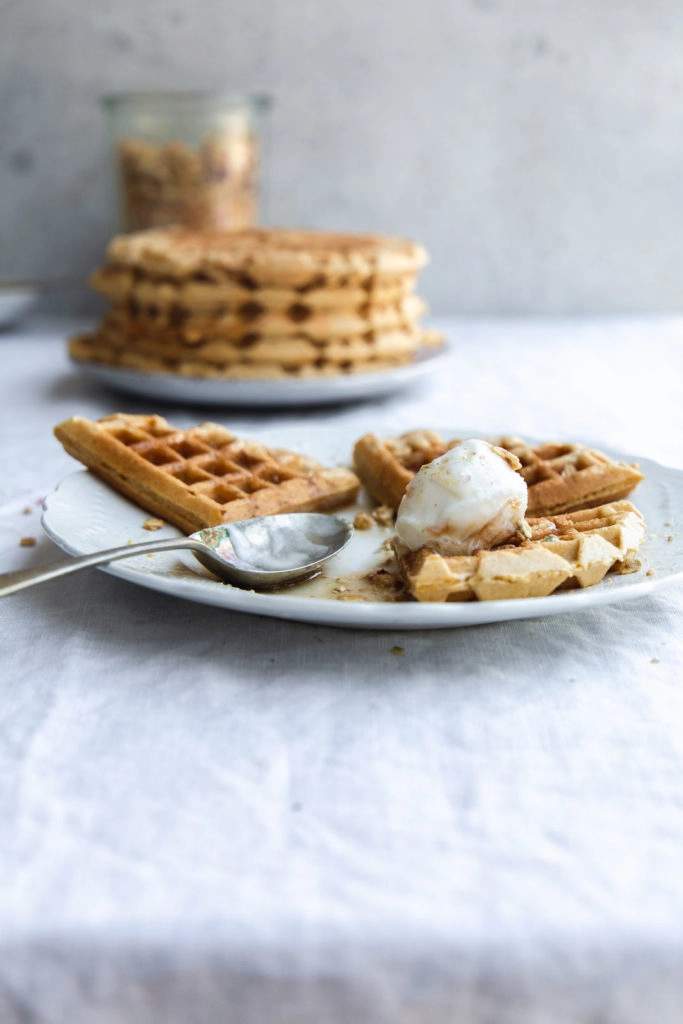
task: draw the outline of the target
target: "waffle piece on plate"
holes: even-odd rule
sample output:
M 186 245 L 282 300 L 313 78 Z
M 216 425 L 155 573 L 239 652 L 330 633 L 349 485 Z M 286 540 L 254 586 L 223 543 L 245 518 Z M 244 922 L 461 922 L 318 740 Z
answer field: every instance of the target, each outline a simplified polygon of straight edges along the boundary
M 359 479 L 348 469 L 323 467 L 317 461 L 293 452 L 269 448 L 257 442 L 238 438 L 219 424 L 207 423 L 188 429 L 176 429 L 160 416 L 116 414 L 94 422 L 77 416 L 55 426 L 55 434 L 69 454 L 138 505 L 189 533 L 210 526 L 258 516 L 288 512 L 325 511 L 353 502 L 359 487 Z
M 643 478 L 636 466 L 610 459 L 599 451 L 574 443 L 550 442 L 531 446 L 516 436 L 503 436 L 489 441 L 517 456 L 521 463 L 520 472 L 528 486 L 528 516 L 551 515 L 608 503 L 627 497 Z M 370 433 L 359 439 L 354 448 L 354 464 L 358 474 L 375 500 L 397 510 L 407 486 L 420 468 L 460 442 L 460 438 L 446 440 L 433 430 L 415 430 L 396 437 L 381 439 Z
M 167 227 L 117 237 L 109 244 L 106 266 L 95 273 L 90 282 L 113 302 L 110 310 L 94 334 L 71 340 L 70 351 L 73 360 L 201 376 L 254 377 L 248 352 L 256 343 L 269 342 L 274 354 L 260 361 L 259 377 L 308 376 L 363 372 L 412 362 L 421 346 L 434 346 L 442 340 L 436 333 L 422 330 L 418 320 L 427 307 L 414 292 L 417 272 L 426 261 L 425 249 L 413 242 L 387 237 L 279 229 L 253 229 L 229 232 Z M 309 349 L 348 347 L 342 359 L 330 351 L 314 352 L 314 358 L 292 359 L 288 347 L 291 341 L 306 342 Z M 401 340 L 401 353 L 365 351 L 389 337 Z M 223 361 L 208 355 L 218 342 L 244 351 L 237 358 L 231 350 Z M 189 359 L 183 349 L 189 345 L 196 349 Z M 320 360 L 317 374 L 309 368 Z
M 400 574 L 409 593 L 418 601 L 431 602 L 508 599 L 547 596 L 559 588 L 584 587 L 596 584 L 611 570 L 627 573 L 638 567 L 633 561 L 645 534 L 645 524 L 639 511 L 629 501 L 621 501 L 555 516 L 527 519 L 532 536 L 527 540 L 520 535 L 495 548 L 480 550 L 471 555 L 443 556 L 427 546 L 412 552 L 396 541 L 395 546 Z

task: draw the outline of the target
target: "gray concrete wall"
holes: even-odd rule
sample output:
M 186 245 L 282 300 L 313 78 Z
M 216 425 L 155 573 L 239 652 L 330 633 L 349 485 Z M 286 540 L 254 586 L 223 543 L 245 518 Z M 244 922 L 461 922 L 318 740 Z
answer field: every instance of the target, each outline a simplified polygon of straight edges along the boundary
M 273 93 L 268 215 L 270 222 L 402 234 L 423 240 L 433 256 L 422 287 L 438 313 L 578 313 L 683 308 L 683 6 L 679 0 L 352 0 L 279 0 L 155 0 L 0 0 L 0 276 L 70 278 L 79 283 L 99 260 L 112 225 L 106 142 L 97 98 L 104 92 L 142 88 L 222 88 Z

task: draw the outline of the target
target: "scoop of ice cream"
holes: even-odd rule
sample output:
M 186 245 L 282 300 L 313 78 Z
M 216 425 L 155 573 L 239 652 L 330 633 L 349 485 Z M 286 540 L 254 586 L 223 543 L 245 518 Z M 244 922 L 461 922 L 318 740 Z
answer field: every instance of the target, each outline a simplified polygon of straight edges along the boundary
M 524 527 L 524 516 L 527 505 L 527 484 L 517 470 L 521 465 L 515 455 L 481 440 L 469 439 L 459 444 L 420 469 L 407 488 L 397 514 L 396 529 L 399 540 L 412 551 L 427 546 L 444 555 L 458 555 L 467 554 L 502 543 Z

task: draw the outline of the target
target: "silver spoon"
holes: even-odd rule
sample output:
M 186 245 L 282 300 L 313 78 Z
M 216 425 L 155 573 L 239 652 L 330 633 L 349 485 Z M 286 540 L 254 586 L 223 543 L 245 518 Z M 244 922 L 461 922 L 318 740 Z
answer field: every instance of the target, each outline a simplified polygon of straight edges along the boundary
M 0 597 L 78 570 L 148 553 L 177 550 L 190 550 L 201 563 L 223 581 L 254 589 L 269 589 L 312 575 L 327 560 L 346 546 L 353 532 L 353 526 L 340 517 L 315 513 L 291 513 L 255 518 L 204 529 L 189 536 L 153 541 L 106 550 L 60 562 L 50 567 L 0 574 Z

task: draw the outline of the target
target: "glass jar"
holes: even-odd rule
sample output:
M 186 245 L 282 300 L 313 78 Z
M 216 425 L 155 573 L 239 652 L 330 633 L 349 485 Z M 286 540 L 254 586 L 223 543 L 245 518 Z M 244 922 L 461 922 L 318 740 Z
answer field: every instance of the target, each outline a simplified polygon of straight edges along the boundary
M 238 229 L 254 225 L 259 220 L 264 119 L 271 102 L 264 96 L 234 97 L 213 93 L 126 93 L 104 97 L 103 102 L 113 147 L 118 184 L 121 229 L 126 232 L 173 224 L 203 228 Z

